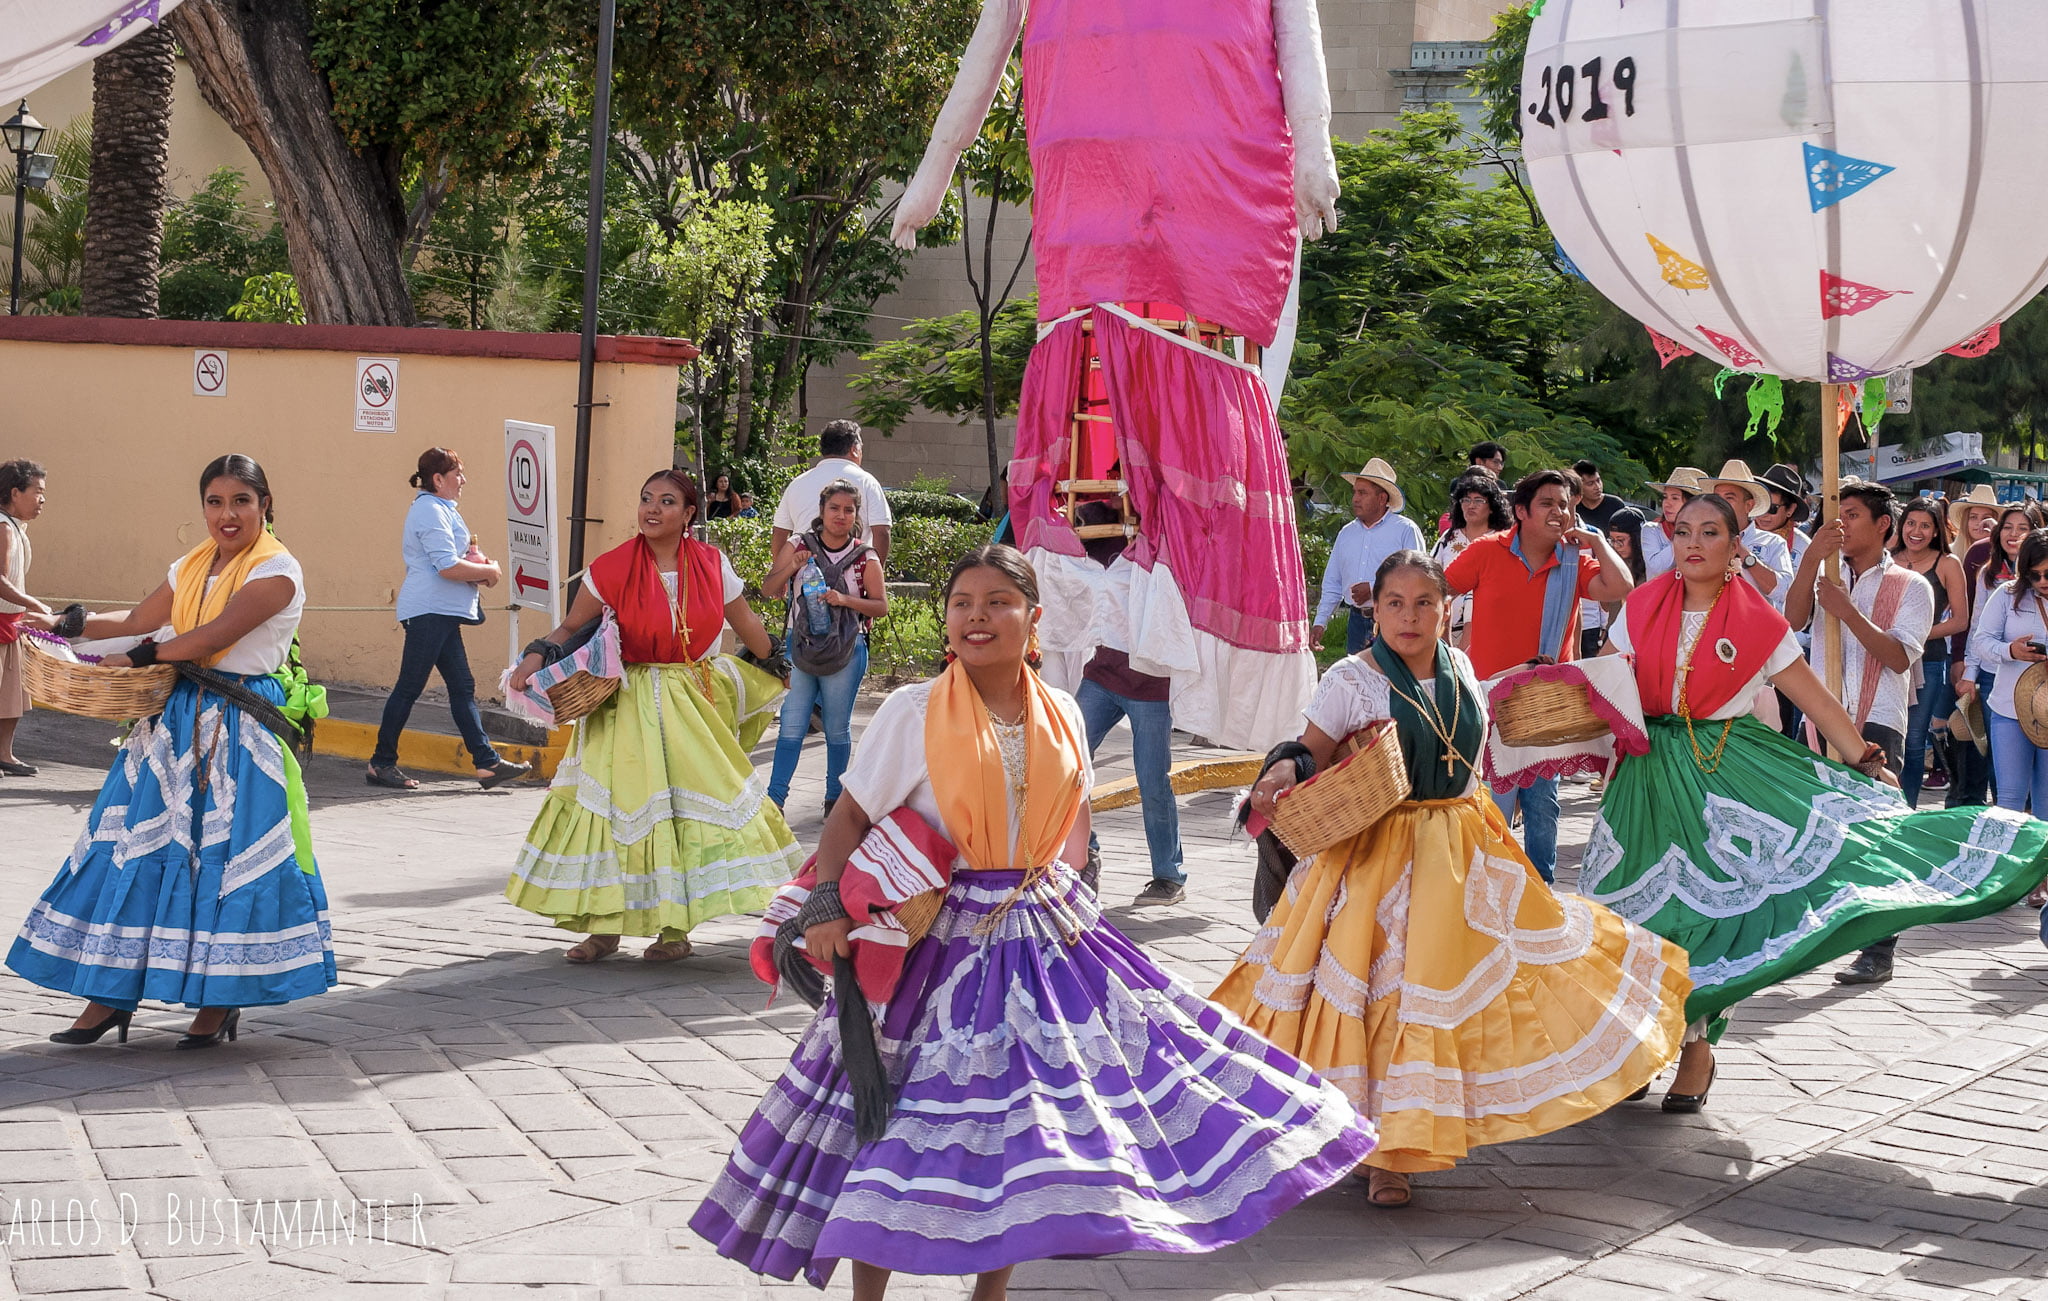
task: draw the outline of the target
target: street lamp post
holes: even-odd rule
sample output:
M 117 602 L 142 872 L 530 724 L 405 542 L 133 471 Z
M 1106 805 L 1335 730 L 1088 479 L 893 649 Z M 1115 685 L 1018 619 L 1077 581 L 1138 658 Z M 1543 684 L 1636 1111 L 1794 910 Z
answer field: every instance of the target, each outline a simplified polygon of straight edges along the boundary
M 15 158 L 15 196 L 12 247 L 12 261 L 9 315 L 19 315 L 20 307 L 26 190 L 45 188 L 54 173 L 56 156 L 36 152 L 46 133 L 46 127 L 30 114 L 24 98 L 12 117 L 0 124 L 0 142 Z

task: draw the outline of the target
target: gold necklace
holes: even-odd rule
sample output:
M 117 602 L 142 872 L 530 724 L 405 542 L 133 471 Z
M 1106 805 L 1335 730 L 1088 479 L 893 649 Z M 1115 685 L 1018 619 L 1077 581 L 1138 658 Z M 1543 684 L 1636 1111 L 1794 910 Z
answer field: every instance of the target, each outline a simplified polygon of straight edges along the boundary
M 1687 649 L 1678 673 L 1677 711 L 1685 726 L 1696 767 L 1706 776 L 1717 773 L 1735 718 L 1724 721 L 1721 733 L 1711 755 L 1703 753 L 1694 731 L 1694 723 L 1689 701 L 1689 681 L 1699 644 L 1703 640 L 1707 625 L 1729 587 L 1725 580 L 1701 621 L 1698 632 Z
M 1461 718 L 1463 691 L 1456 685 L 1454 677 L 1454 709 L 1448 731 L 1444 726 L 1441 715 L 1432 702 L 1426 705 L 1404 692 L 1389 679 L 1388 684 L 1390 690 L 1412 706 L 1437 736 L 1446 751 L 1443 758 L 1447 779 L 1454 775 L 1456 762 L 1463 762 L 1470 771 L 1472 763 L 1457 747 L 1453 738 Z
M 1020 738 L 1018 772 L 1015 777 L 1011 777 L 1005 764 L 1005 780 L 1018 807 L 1019 823 L 1021 829 L 1026 794 L 1028 766 L 1028 736 Z M 985 713 L 997 734 L 999 757 L 1006 753 L 1002 743 L 1002 732 L 1006 730 L 1014 732 L 1022 728 L 1028 716 L 1029 704 L 1028 698 L 1016 722 L 1007 722 L 998 717 L 985 700 L 981 702 Z
M 672 629 L 678 640 L 684 656 L 684 664 L 699 689 L 708 700 L 712 692 L 711 671 L 705 661 L 689 659 L 692 634 L 685 611 L 687 604 L 687 558 L 680 544 L 678 548 L 675 591 L 669 597 L 672 620 Z

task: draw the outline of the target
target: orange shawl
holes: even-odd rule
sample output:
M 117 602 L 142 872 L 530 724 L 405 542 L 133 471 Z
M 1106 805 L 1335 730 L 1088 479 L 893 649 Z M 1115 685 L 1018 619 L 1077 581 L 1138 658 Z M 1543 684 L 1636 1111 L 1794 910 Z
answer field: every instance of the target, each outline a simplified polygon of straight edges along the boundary
M 1008 790 L 997 738 L 976 686 L 964 667 L 955 661 L 933 682 L 928 700 L 925 735 L 931 785 L 946 832 L 971 870 L 1039 869 L 1055 860 L 1079 817 L 1083 744 L 1050 689 L 1032 672 L 1024 669 L 1026 736 L 1026 787 L 1017 846 L 1008 845 Z

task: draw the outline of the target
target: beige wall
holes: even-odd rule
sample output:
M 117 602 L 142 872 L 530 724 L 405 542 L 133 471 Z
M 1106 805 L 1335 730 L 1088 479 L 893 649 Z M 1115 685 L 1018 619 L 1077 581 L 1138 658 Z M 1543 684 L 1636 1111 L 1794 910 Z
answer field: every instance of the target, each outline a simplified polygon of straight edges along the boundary
M 199 189 L 208 175 L 222 165 L 239 168 L 248 182 L 242 200 L 254 208 L 268 202 L 271 192 L 259 166 L 244 144 L 201 97 L 187 61 L 181 56 L 176 64 L 169 158 L 169 181 L 173 195 L 183 197 Z M 90 112 L 92 101 L 92 65 L 88 64 L 72 70 L 29 95 L 30 112 L 53 131 Z
M 31 532 L 35 555 L 30 587 L 40 597 L 138 599 L 162 581 L 170 562 L 205 538 L 196 478 L 207 461 L 227 451 L 249 453 L 265 467 L 276 498 L 277 532 L 306 570 L 309 607 L 374 607 L 366 611 L 309 610 L 301 629 L 311 673 L 324 680 L 387 686 L 395 676 L 403 636 L 390 611 L 404 571 L 399 552 L 400 523 L 415 493 L 405 483 L 423 449 L 445 444 L 463 456 L 470 478 L 462 513 L 488 555 L 504 557 L 503 420 L 514 418 L 556 426 L 561 515 L 566 516 L 572 466 L 576 364 L 572 361 L 400 354 L 397 433 L 353 433 L 355 357 L 383 352 L 232 349 L 225 398 L 192 394 L 193 348 L 0 340 L 0 370 L 9 393 L 8 431 L 0 456 L 38 459 L 49 471 L 50 504 Z M 586 559 L 626 538 L 633 529 L 632 496 L 646 475 L 671 463 L 676 365 L 602 363 L 597 374 L 592 440 L 590 514 Z M 468 639 L 481 690 L 492 696 L 507 644 L 506 615 L 494 612 Z M 542 614 L 523 613 L 521 643 L 547 630 Z M 504 604 L 506 588 L 486 592 L 486 605 Z

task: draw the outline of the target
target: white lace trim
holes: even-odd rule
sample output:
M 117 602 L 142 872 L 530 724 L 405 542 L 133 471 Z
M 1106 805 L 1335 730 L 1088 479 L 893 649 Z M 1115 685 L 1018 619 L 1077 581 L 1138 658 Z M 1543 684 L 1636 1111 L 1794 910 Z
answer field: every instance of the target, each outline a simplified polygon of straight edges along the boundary
M 579 758 L 572 755 L 560 764 L 551 785 L 554 789 L 573 790 L 577 806 L 608 823 L 615 842 L 624 846 L 640 842 L 662 824 L 674 820 L 698 821 L 730 830 L 740 830 L 754 820 L 767 796 L 767 784 L 758 773 L 750 772 L 733 801 L 725 801 L 683 787 L 671 786 L 655 792 L 640 806 L 627 810 L 616 804 L 611 791 L 585 772 Z
M 1598 819 L 1583 858 L 1580 885 L 1584 895 L 1634 920 L 1648 919 L 1674 898 L 1703 917 L 1726 918 L 1747 915 L 1772 897 L 1803 889 L 1824 874 L 1844 850 L 1849 826 L 1906 813 L 1902 802 L 1883 788 L 1873 788 L 1816 759 L 1815 773 L 1830 790 L 1816 798 L 1800 829 L 1756 810 L 1710 793 L 1703 812 L 1709 869 L 1698 867 L 1680 846 L 1674 845 L 1635 882 L 1609 890 L 1603 886 L 1621 866 L 1625 852 L 1604 814 Z
M 1525 930 L 1514 923 L 1531 878 L 1520 862 L 1486 853 L 1484 845 L 1476 845 L 1466 876 L 1462 902 L 1463 921 L 1474 931 L 1498 942 L 1453 988 L 1440 989 L 1408 979 L 1406 963 L 1413 880 L 1413 864 L 1404 869 L 1381 898 L 1374 916 L 1386 946 L 1374 957 L 1364 981 L 1352 973 L 1325 946 L 1312 973 L 1293 974 L 1277 971 L 1271 966 L 1282 928 L 1271 924 L 1263 927 L 1241 961 L 1262 970 L 1252 994 L 1261 1004 L 1281 1012 L 1299 1012 L 1307 1006 L 1309 988 L 1341 1014 L 1362 1020 L 1370 1004 L 1399 994 L 1398 1021 L 1452 1030 L 1486 1009 L 1509 988 L 1519 967 L 1555 965 L 1576 961 L 1589 953 L 1595 933 L 1594 912 L 1584 900 L 1570 895 L 1555 896 L 1564 916 L 1556 927 Z M 1348 881 L 1341 884 L 1324 920 L 1326 931 L 1348 903 Z M 1298 883 L 1289 879 L 1290 909 L 1298 904 Z
M 1663 1003 L 1664 941 L 1633 925 L 1622 961 L 1623 976 L 1597 1022 L 1577 1039 L 1550 1055 L 1503 1070 L 1480 1072 L 1424 1061 L 1395 1064 L 1384 1081 L 1371 1079 L 1362 1065 L 1327 1068 L 1320 1072 L 1377 1123 L 1390 1114 L 1419 1109 L 1440 1117 L 1473 1121 L 1495 1116 L 1515 1116 L 1613 1077 L 1644 1045 L 1657 1041 Z M 1678 1042 L 1660 1044 L 1666 1058 L 1678 1050 Z
M 123 746 L 119 760 L 132 793 L 145 768 L 155 777 L 166 807 L 139 823 L 130 824 L 128 804 L 108 805 L 88 824 L 74 844 L 68 870 L 76 872 L 96 844 L 110 845 L 117 867 L 174 845 L 193 859 L 204 849 L 229 843 L 234 829 L 239 790 L 232 764 L 238 747 L 249 754 L 260 772 L 284 792 L 285 782 L 280 741 L 267 729 L 244 714 L 231 737 L 222 728 L 223 708 L 215 702 L 201 706 L 197 724 L 201 746 L 209 746 L 206 775 L 211 805 L 202 817 L 196 843 L 187 809 L 199 773 L 199 751 L 189 745 L 182 754 L 161 716 L 139 721 Z M 224 864 L 218 897 L 224 897 L 296 858 L 288 807 L 276 822 Z
M 565 855 L 545 852 L 530 844 L 523 845 L 512 872 L 513 881 L 541 890 L 585 893 L 615 887 L 625 891 L 625 909 L 653 909 L 675 903 L 692 904 L 718 894 L 755 890 L 772 890 L 787 880 L 801 860 L 801 850 L 794 844 L 765 853 L 726 858 L 689 866 L 660 866 L 648 873 L 625 873 L 616 852 L 602 851 L 584 855 Z
M 1703 988 L 1727 984 L 1777 960 L 1831 925 L 1836 915 L 1853 905 L 1923 906 L 1939 904 L 1979 888 L 2003 855 L 2008 854 L 2028 820 L 2023 814 L 1988 807 L 1973 820 L 1971 832 L 1954 857 L 1924 880 L 1909 879 L 1878 886 L 1845 885 L 1826 900 L 1803 910 L 1795 927 L 1768 938 L 1750 954 L 1728 956 L 1691 969 L 1695 986 Z
M 1144 1224 L 1148 1235 L 1194 1248 L 1198 1245 L 1187 1229 L 1228 1220 L 1249 1199 L 1266 1191 L 1281 1173 L 1316 1160 L 1358 1122 L 1352 1107 L 1327 1085 L 1315 1093 L 1295 1096 L 1281 1114 L 1268 1118 L 1241 1117 L 1239 1127 L 1202 1168 L 1156 1176 L 1119 1154 L 1090 1163 L 1065 1155 L 1004 1170 L 1001 1179 L 975 1185 L 952 1179 L 907 1177 L 879 1168 L 851 1173 L 831 1214 L 835 1220 L 917 1235 L 930 1241 L 979 1242 L 1052 1216 L 1097 1215 Z M 1059 1173 L 1079 1176 L 1028 1189 L 1013 1186 Z M 1246 1154 L 1254 1139 L 1271 1139 L 1262 1151 Z M 923 1200 L 926 1196 L 943 1199 L 943 1205 Z M 979 1203 L 982 1209 L 966 1209 L 965 1202 Z

